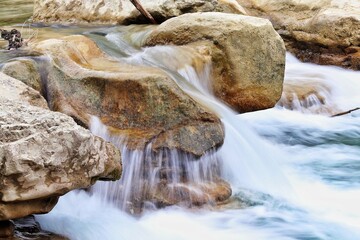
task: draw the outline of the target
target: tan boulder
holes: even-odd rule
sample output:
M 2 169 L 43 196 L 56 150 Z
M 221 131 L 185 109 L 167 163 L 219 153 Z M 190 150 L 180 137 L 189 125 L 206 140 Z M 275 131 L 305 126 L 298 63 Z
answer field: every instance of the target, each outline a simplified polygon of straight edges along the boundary
M 360 70 L 360 4 L 358 1 L 346 0 L 319 0 L 315 1 L 307 0 L 288 0 L 284 1 L 268 0 L 238 0 L 238 2 L 244 6 L 251 15 L 264 17 L 270 19 L 274 26 L 286 41 L 288 50 L 294 53 L 299 58 L 304 61 L 309 61 L 321 64 L 331 64 L 353 69 Z
M 215 95 L 236 110 L 240 112 L 245 112 L 258 110 L 273 107 L 281 96 L 284 73 L 285 57 L 285 50 L 283 42 L 280 37 L 273 28 L 270 22 L 264 19 L 245 16 L 221 13 L 195 13 L 191 14 L 186 14 L 169 20 L 163 23 L 153 30 L 145 41 L 145 46 L 151 46 L 165 44 L 185 45 L 193 46 L 196 50 L 198 46 L 207 47 L 207 51 L 202 50 L 203 55 L 208 55 L 212 58 L 213 76 L 212 88 Z
M 34 7 L 34 13 L 33 20 L 39 22 L 54 22 L 91 23 L 114 24 L 141 23 L 147 23 L 147 21 L 133 5 L 129 0 L 100 0 L 96 1 L 76 0 L 35 0 Z M 154 17 L 157 22 L 162 22 L 170 18 L 191 12 L 206 12 L 217 11 L 244 14 L 244 9 L 234 0 L 175 0 L 142 0 L 140 4 Z
M 109 126 L 112 134 L 124 136 L 130 149 L 143 149 L 146 144 L 152 141 L 154 151 L 163 148 L 177 149 L 201 157 L 205 152 L 222 144 L 224 136 L 222 125 L 219 119 L 188 96 L 165 74 L 160 70 L 150 67 L 136 66 L 118 62 L 103 54 L 93 41 L 83 36 L 71 36 L 58 40 L 50 40 L 41 42 L 36 46 L 38 50 L 51 55 L 53 60 L 53 67 L 49 72 L 47 83 L 50 109 L 63 112 L 88 126 L 92 115 L 98 116 L 105 125 Z
M 49 111 L 45 101 L 38 92 L 28 87 L 23 83 L 0 72 L 0 104 L 1 108 L 0 117 L 0 212 L 0 221 L 10 219 L 23 217 L 35 213 L 45 213 L 51 210 L 56 204 L 58 197 L 73 189 L 88 187 L 99 179 L 115 180 L 120 178 L 121 172 L 120 155 L 118 150 L 111 144 L 98 137 L 93 136 L 89 131 L 79 126 L 69 117 L 63 114 Z

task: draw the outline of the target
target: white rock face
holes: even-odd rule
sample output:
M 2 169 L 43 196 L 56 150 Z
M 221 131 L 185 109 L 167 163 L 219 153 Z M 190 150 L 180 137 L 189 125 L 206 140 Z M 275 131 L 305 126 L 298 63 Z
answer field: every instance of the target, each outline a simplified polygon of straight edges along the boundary
M 34 20 L 41 22 L 65 22 L 88 23 L 95 23 L 120 24 L 139 21 L 146 22 L 139 12 L 129 0 L 35 0 L 34 13 Z M 141 3 L 145 9 L 149 11 L 159 23 L 169 18 L 181 15 L 182 14 L 192 12 L 204 12 L 217 11 L 244 14 L 244 9 L 234 0 L 148 0 L 140 0 Z
M 239 0 L 239 3 L 243 1 L 252 3 L 252 7 L 261 11 L 279 28 L 286 29 L 297 41 L 312 41 L 329 46 L 334 45 L 347 46 L 360 44 L 360 2 L 352 0 L 287 0 L 283 1 L 271 0 Z
M 299 58 L 304 61 L 310 61 L 318 64 L 333 65 L 337 65 L 356 70 L 360 70 L 360 1 L 356 0 L 252 0 L 236 0 L 246 8 L 248 13 L 252 15 L 267 18 L 272 22 L 274 26 L 287 42 L 287 49 L 293 53 Z
M 35 213 L 44 213 L 50 211 L 55 204 L 58 197 L 73 189 L 90 187 L 97 179 L 115 180 L 120 178 L 121 172 L 120 155 L 118 150 L 111 144 L 93 135 L 87 130 L 77 125 L 72 118 L 60 113 L 47 110 L 46 102 L 38 93 L 17 80 L 0 73 L 0 189 L 0 220 L 19 218 Z

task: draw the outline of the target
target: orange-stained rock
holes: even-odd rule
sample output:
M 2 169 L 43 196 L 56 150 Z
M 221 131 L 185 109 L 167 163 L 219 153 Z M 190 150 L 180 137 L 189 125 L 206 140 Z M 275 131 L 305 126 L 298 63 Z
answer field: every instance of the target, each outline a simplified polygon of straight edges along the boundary
M 116 135 L 120 135 L 127 139 L 127 144 L 130 149 L 143 149 L 148 142 L 154 142 L 153 148 L 154 152 L 162 148 L 177 149 L 200 157 L 208 150 L 218 147 L 223 143 L 224 135 L 223 127 L 219 118 L 197 103 L 183 92 L 169 76 L 155 68 L 125 64 L 114 60 L 102 53 L 93 41 L 83 36 L 71 36 L 58 40 L 49 40 L 38 43 L 35 48 L 41 52 L 50 54 L 53 60 L 52 68 L 49 72 L 47 83 L 48 90 L 47 94 L 49 103 L 51 109 L 65 113 L 88 126 L 92 115 L 99 117 L 104 124 L 110 127 L 111 132 Z

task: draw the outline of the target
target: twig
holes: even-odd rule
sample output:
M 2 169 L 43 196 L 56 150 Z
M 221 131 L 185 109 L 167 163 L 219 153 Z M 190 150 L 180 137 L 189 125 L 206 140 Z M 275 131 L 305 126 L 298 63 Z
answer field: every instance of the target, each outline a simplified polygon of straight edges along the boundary
M 137 10 L 139 10 L 142 15 L 149 20 L 150 20 L 151 23 L 156 24 L 157 24 L 157 23 L 150 13 L 144 8 L 143 7 L 138 0 L 130 0 L 130 2 L 134 5 Z
M 359 110 L 360 110 L 360 107 L 358 107 L 344 112 L 338 113 L 334 115 L 330 116 L 332 117 L 336 117 L 348 114 L 354 111 Z

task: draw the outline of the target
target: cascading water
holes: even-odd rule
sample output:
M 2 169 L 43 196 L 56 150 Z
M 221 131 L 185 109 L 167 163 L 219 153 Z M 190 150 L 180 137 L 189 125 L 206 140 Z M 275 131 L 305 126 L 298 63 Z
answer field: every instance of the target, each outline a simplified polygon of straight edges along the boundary
M 346 240 L 360 239 L 360 210 L 358 206 L 360 199 L 360 175 L 358 174 L 360 158 L 360 135 L 359 114 L 355 112 L 350 115 L 333 118 L 321 115 L 303 114 L 310 107 L 318 104 L 314 101 L 307 105 L 300 105 L 292 112 L 280 106 L 269 110 L 237 115 L 211 95 L 211 89 L 208 84 L 211 67 L 205 59 L 201 68 L 193 68 L 192 61 L 198 57 L 185 47 L 157 47 L 142 49 L 131 48 L 131 56 L 119 52 L 111 54 L 134 64 L 144 64 L 161 68 L 173 78 L 182 89 L 202 104 L 218 114 L 222 118 L 226 131 L 225 143 L 218 153 L 223 167 L 222 175 L 231 183 L 234 193 L 232 202 L 217 211 L 201 210 L 190 212 L 184 208 L 174 207 L 158 210 L 147 208 L 137 220 L 131 217 L 114 205 L 113 201 L 104 201 L 104 197 L 115 193 L 110 187 L 104 187 L 98 184 L 92 195 L 82 191 L 75 191 L 61 198 L 59 203 L 51 213 L 37 217 L 43 228 L 76 239 L 224 239 L 333 239 Z M 301 63 L 288 54 L 286 69 L 286 83 L 291 83 L 300 79 L 309 80 L 316 78 L 326 90 L 325 101 L 320 102 L 322 106 L 335 105 L 334 109 L 343 111 L 360 106 L 360 93 L 359 73 L 332 67 L 325 67 Z M 105 38 L 96 35 L 96 39 L 109 54 L 116 49 L 116 33 L 111 33 Z M 106 130 L 95 117 L 93 127 L 96 134 L 106 137 Z M 131 153 L 129 157 L 123 148 L 124 158 L 134 158 L 137 153 L 142 160 L 147 152 Z M 125 171 L 122 181 L 132 179 Z M 120 38 L 121 42 L 130 45 L 125 39 Z
M 219 153 L 223 162 L 223 168 L 224 177 L 231 182 L 233 188 L 246 188 L 268 193 L 283 197 L 291 197 L 291 187 L 287 184 L 288 182 L 278 167 L 279 158 L 284 157 L 281 153 L 255 134 L 243 123 L 236 117 L 236 113 L 212 95 L 210 86 L 211 78 L 211 64 L 208 59 L 203 59 L 201 56 L 194 54 L 192 49 L 184 47 L 155 46 L 157 47 L 148 48 L 123 60 L 133 64 L 145 64 L 163 69 L 172 77 L 183 90 L 197 101 L 220 116 L 225 127 L 225 141 Z M 189 64 L 193 63 L 195 58 L 202 60 L 201 69 L 197 70 Z M 254 146 L 258 146 L 261 145 L 261 151 L 257 150 Z M 178 61 L 170 61 L 175 55 Z M 269 152 L 274 156 L 271 158 L 267 157 Z
M 113 143 L 121 150 L 123 166 L 123 175 L 121 180 L 116 182 L 98 182 L 92 189 L 92 193 L 98 196 L 104 200 L 132 213 L 139 213 L 142 208 L 146 208 L 155 209 L 159 206 L 163 206 L 176 204 L 190 206 L 193 204 L 198 205 L 204 204 L 215 200 L 212 195 L 205 191 L 218 184 L 223 184 L 219 178 L 220 174 L 217 170 L 220 170 L 217 153 L 212 151 L 197 159 L 188 154 L 182 153 L 177 150 L 160 150 L 157 154 L 152 151 L 151 143 L 147 144 L 144 150 L 131 150 L 127 148 L 126 140 L 119 136 L 111 135 L 107 129 L 97 117 L 92 117 L 91 124 L 91 131 L 95 134 Z

